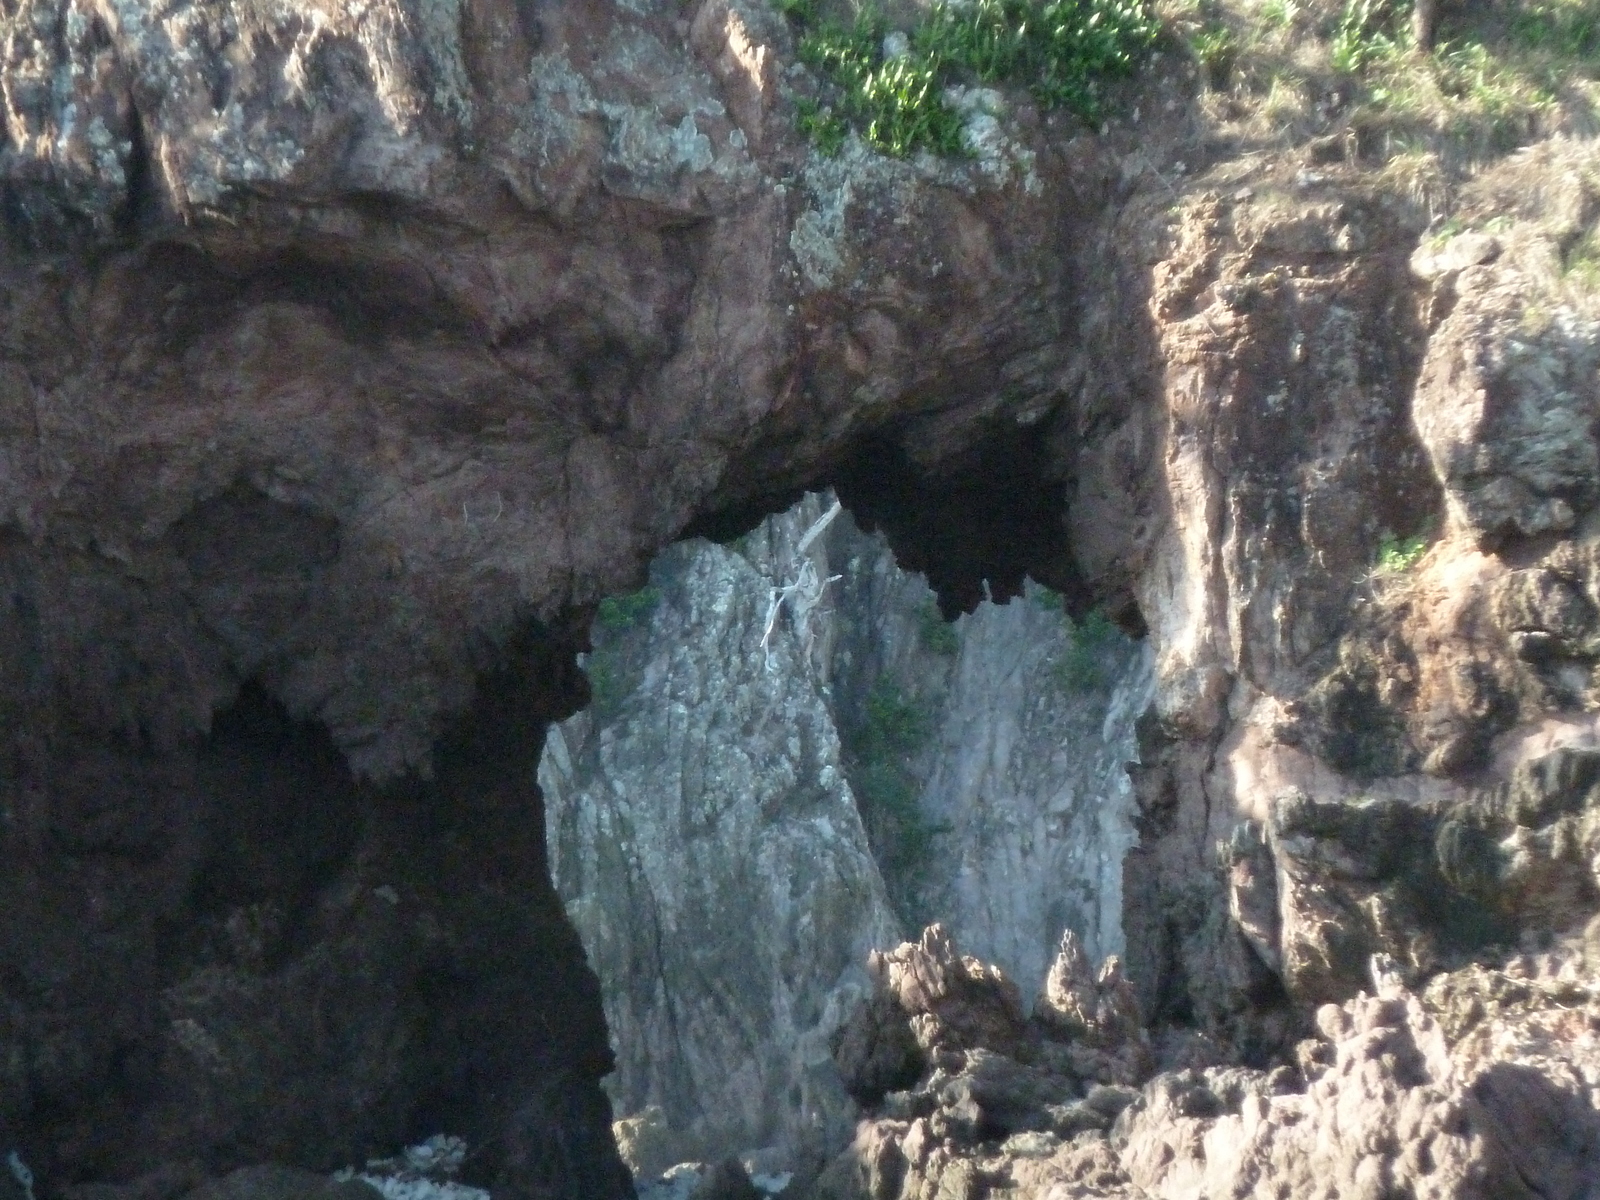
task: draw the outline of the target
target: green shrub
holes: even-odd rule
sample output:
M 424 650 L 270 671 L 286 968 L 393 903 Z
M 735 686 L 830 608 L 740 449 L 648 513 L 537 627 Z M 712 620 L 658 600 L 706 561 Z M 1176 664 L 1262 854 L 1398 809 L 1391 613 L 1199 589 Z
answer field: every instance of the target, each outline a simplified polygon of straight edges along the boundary
M 1070 629 L 1071 643 L 1056 668 L 1061 682 L 1070 689 L 1083 691 L 1098 690 L 1107 686 L 1110 681 L 1105 664 L 1105 652 L 1113 643 L 1117 631 L 1115 625 L 1102 610 L 1096 608 Z
M 1066 609 L 1064 597 L 1060 593 L 1046 587 L 1039 586 L 1029 591 L 1033 601 L 1041 608 L 1065 615 Z
M 599 627 L 610 632 L 617 632 L 637 627 L 649 619 L 660 599 L 660 590 L 652 585 L 647 585 L 634 593 L 618 597 L 609 597 L 601 601 L 596 614 L 596 622 Z
M 960 82 L 1022 85 L 1045 107 L 1065 107 L 1092 121 L 1101 113 L 1100 82 L 1130 74 L 1153 45 L 1159 27 L 1145 0 L 971 0 L 963 5 L 937 0 L 922 23 L 910 34 L 907 54 L 885 60 L 882 45 L 890 26 L 870 4 L 848 24 L 820 17 L 812 0 L 778 0 L 778 8 L 800 25 L 799 58 L 831 82 L 839 95 L 834 105 L 802 104 L 798 123 L 824 153 L 836 153 L 852 127 L 877 151 L 901 158 L 921 149 L 948 156 L 963 154 L 963 117 L 944 100 L 945 87 Z
M 1047 611 L 1060 614 L 1067 628 L 1070 643 L 1055 665 L 1055 675 L 1061 685 L 1072 691 L 1096 690 L 1105 687 L 1110 681 L 1104 660 L 1106 651 L 1115 643 L 1118 631 L 1114 622 L 1100 608 L 1092 609 L 1080 622 L 1074 622 L 1068 613 L 1064 596 L 1046 587 L 1034 587 L 1029 593 L 1034 603 Z
M 1522 0 L 1511 19 L 1510 34 L 1513 40 L 1528 50 L 1543 51 L 1564 58 L 1593 60 L 1600 55 L 1600 5 L 1593 0 Z
M 613 716 L 629 691 L 619 666 L 611 654 L 603 650 L 596 650 L 588 655 L 584 663 L 584 670 L 589 682 L 590 692 L 590 708 L 596 717 L 603 720 Z
M 935 601 L 930 598 L 918 607 L 917 614 L 920 641 L 923 647 L 932 653 L 944 656 L 955 656 L 960 650 L 960 640 L 953 624 L 945 620 Z
M 930 730 L 927 714 L 917 703 L 906 697 L 888 678 L 880 678 L 868 695 L 861 734 L 861 748 L 864 756 L 871 759 L 911 755 L 921 748 Z
M 906 696 L 888 678 L 880 678 L 866 698 L 857 727 L 847 732 L 846 747 L 850 777 L 868 839 L 898 906 L 908 915 L 924 882 L 937 838 L 953 830 L 946 822 L 930 822 L 921 809 L 919 784 L 911 769 L 911 759 L 923 748 L 931 732 L 930 718 L 922 706 Z
M 589 681 L 591 696 L 591 710 L 601 720 L 614 716 L 635 685 L 626 633 L 645 626 L 661 600 L 661 591 L 651 584 L 633 593 L 604 599 L 597 608 L 594 624 L 595 647 L 586 658 L 584 669 Z

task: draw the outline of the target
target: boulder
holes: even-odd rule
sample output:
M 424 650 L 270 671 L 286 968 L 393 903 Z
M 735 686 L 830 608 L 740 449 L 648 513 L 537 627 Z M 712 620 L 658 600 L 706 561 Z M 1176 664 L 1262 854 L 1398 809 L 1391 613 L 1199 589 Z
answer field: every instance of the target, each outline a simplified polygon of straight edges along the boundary
M 894 950 L 869 954 L 868 969 L 876 984 L 910 1015 L 918 1043 L 926 1050 L 938 1048 L 959 1049 L 982 1047 L 1008 1054 L 1026 1043 L 1029 1037 L 1017 987 L 998 967 L 959 954 L 948 931 L 938 923 L 926 928 L 918 941 L 904 943 Z

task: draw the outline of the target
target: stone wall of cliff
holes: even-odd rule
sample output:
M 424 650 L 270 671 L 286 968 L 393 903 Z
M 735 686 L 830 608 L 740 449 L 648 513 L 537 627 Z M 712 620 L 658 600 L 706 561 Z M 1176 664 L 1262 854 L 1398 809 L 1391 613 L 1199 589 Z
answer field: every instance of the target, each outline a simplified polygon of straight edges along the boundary
M 854 138 L 828 157 L 799 132 L 794 27 L 757 0 L 157 4 L 17 0 L 0 7 L 0 736 L 0 1129 L 50 1196 L 95 1181 L 169 1197 L 201 1177 L 271 1157 L 321 1169 L 434 1132 L 443 1111 L 481 1148 L 467 1170 L 508 1196 L 626 1196 L 598 1081 L 609 1069 L 598 988 L 550 881 L 536 768 L 545 728 L 593 698 L 575 665 L 600 598 L 636 591 L 655 552 L 686 535 L 730 539 L 826 485 L 956 612 L 1019 594 L 1026 576 L 1148 638 L 1155 690 L 1134 782 L 1139 840 L 1123 870 L 1128 977 L 1146 1015 L 1250 1063 L 1282 1060 L 1320 1002 L 1354 1004 L 1377 953 L 1408 981 L 1578 928 L 1596 906 L 1590 769 L 1597 592 L 1594 307 L 1565 275 L 1600 211 L 1584 124 L 1451 183 L 1462 235 L 1381 163 L 1336 82 L 1309 110 L 1320 139 L 1254 151 L 1222 130 L 1191 59 L 1169 44 L 1097 129 L 1009 92 L 965 119 L 971 157 L 888 159 Z M 1021 830 L 998 831 L 973 866 L 1023 860 Z M 1383 553 L 1421 535 L 1425 555 Z
M 780 622 L 763 644 L 774 577 L 794 562 L 794 546 L 818 511 L 814 501 L 775 523 L 782 564 L 755 562 L 728 548 L 688 542 L 656 560 L 647 592 L 601 627 L 586 667 L 606 684 L 592 708 L 553 729 L 541 771 L 555 882 L 599 976 L 618 1067 L 608 1086 L 622 1117 L 658 1105 L 680 1140 L 679 1158 L 709 1158 L 776 1145 L 789 1156 L 820 1156 L 847 1140 L 855 1114 L 833 1067 L 829 1039 L 867 989 L 866 952 L 898 940 L 900 931 L 858 813 L 814 639 L 823 631 Z
M 797 134 L 776 63 L 794 50 L 786 22 L 761 6 L 541 3 L 158 7 L 31 0 L 4 10 L 4 248 L 0 297 L 0 576 L 4 581 L 0 706 L 8 935 L 0 945 L 10 1046 L 0 1125 L 45 1186 L 201 1175 L 265 1157 L 329 1167 L 437 1130 L 434 1060 L 469 1064 L 474 1178 L 523 1195 L 622 1195 L 598 1081 L 610 1067 L 593 980 L 549 886 L 533 763 L 546 721 L 585 702 L 573 665 L 599 598 L 638 586 L 650 556 L 689 528 L 747 521 L 876 443 L 903 460 L 905 482 L 972 477 L 971 447 L 1037 442 L 1059 369 L 1061 198 L 993 181 L 980 164 L 818 158 Z M 947 574 L 956 586 L 1021 580 L 1023 539 L 986 549 L 993 522 L 975 509 L 944 523 L 965 545 Z M 267 739 L 286 783 L 207 772 L 233 726 L 263 705 L 289 734 Z M 298 848 L 272 842 L 286 790 L 348 814 Z M 239 966 L 208 929 L 250 926 L 257 905 L 292 934 Z M 296 864 L 218 891 L 241 841 Z M 384 984 L 343 989 L 337 1029 L 326 1014 L 329 965 L 353 962 Z M 372 896 L 405 935 L 370 943 L 350 898 Z M 272 1051 L 245 1036 L 270 1009 Z M 504 670 L 524 680 L 520 694 L 495 690 Z

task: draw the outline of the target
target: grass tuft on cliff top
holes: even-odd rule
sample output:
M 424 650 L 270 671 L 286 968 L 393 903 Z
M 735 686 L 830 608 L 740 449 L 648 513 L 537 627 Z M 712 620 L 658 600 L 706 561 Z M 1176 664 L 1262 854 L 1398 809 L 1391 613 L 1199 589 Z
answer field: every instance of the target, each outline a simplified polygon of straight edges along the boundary
M 877 151 L 900 158 L 922 150 L 943 156 L 964 155 L 963 116 L 945 93 L 955 84 L 1022 85 L 1044 108 L 1063 107 L 1093 121 L 1101 114 L 1103 82 L 1131 74 L 1153 45 L 1160 27 L 1146 0 L 937 0 L 913 30 L 896 32 L 875 5 L 862 6 L 849 21 L 825 14 L 817 0 L 777 0 L 778 7 L 799 27 L 799 57 L 833 85 L 830 102 L 802 101 L 798 121 L 823 153 L 837 153 L 852 128 Z
M 1414 42 L 1412 0 L 1163 0 L 1162 17 L 1188 45 L 1206 90 L 1204 102 L 1217 130 L 1231 134 L 1244 148 L 1283 149 L 1319 140 L 1321 160 L 1393 163 L 1395 178 L 1440 212 L 1448 208 L 1448 189 L 1491 161 L 1551 135 L 1592 136 L 1600 126 L 1600 0 L 1444 0 L 1430 46 Z

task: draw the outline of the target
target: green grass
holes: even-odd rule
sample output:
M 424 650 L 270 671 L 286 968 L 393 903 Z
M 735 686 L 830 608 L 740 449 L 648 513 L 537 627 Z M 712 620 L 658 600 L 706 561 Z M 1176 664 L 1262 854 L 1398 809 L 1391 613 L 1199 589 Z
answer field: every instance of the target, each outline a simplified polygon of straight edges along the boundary
M 1406 25 L 1407 10 L 1392 0 L 1349 0 L 1342 12 L 1330 43 L 1330 59 L 1334 70 L 1342 74 L 1359 74 L 1375 64 L 1395 59 L 1408 47 L 1409 37 Z
M 799 44 L 799 59 L 835 83 L 840 96 L 836 106 L 810 106 L 800 111 L 800 125 L 826 154 L 839 152 L 848 128 L 854 127 L 873 148 L 900 158 L 922 148 L 950 156 L 961 152 L 962 116 L 943 102 L 939 65 L 927 59 L 914 56 L 884 61 L 881 44 L 889 29 L 875 9 L 863 9 L 851 24 L 816 19 L 813 13 L 790 6 L 791 15 L 801 20 L 804 28 Z
M 1259 19 L 1263 27 L 1269 30 L 1289 28 L 1294 24 L 1299 12 L 1299 6 L 1292 0 L 1264 0 L 1258 10 Z
M 837 153 L 851 128 L 877 151 L 900 158 L 922 150 L 949 157 L 964 154 L 964 117 L 945 100 L 945 88 L 958 83 L 1023 86 L 1043 107 L 1064 107 L 1091 121 L 1103 111 L 1102 83 L 1131 74 L 1152 47 L 1160 27 L 1144 0 L 974 0 L 960 5 L 938 0 L 910 35 L 908 53 L 886 60 L 882 43 L 891 26 L 874 6 L 864 6 L 849 23 L 822 16 L 813 0 L 778 0 L 778 7 L 800 26 L 799 58 L 833 84 L 833 102 L 801 104 L 798 116 L 800 126 L 824 153 Z
M 1422 206 L 1431 218 L 1449 212 L 1460 190 L 1489 164 L 1558 130 L 1588 131 L 1600 120 L 1600 0 L 1490 0 L 1442 5 L 1431 50 L 1414 45 L 1412 0 L 1161 0 L 1163 17 L 1188 46 L 1205 87 L 1200 102 L 1220 139 L 1235 141 L 1239 148 L 1279 151 L 1318 140 L 1318 162 L 1398 168 L 1378 181 Z
M 1190 49 L 1203 69 L 1208 86 L 1215 88 L 1223 86 L 1231 73 L 1239 47 L 1236 37 L 1226 25 L 1215 24 L 1203 28 L 1189 39 Z
M 1460 234 L 1468 232 L 1480 232 L 1494 234 L 1507 232 L 1513 225 L 1512 219 L 1504 214 L 1475 225 L 1456 217 L 1451 217 L 1443 222 L 1429 234 L 1426 240 L 1429 248 L 1438 249 Z
M 1470 148 L 1469 158 L 1493 157 L 1526 143 L 1560 105 L 1560 93 L 1574 81 L 1597 78 L 1600 61 L 1594 52 L 1600 5 L 1553 0 L 1540 4 L 1445 8 L 1433 48 L 1423 53 L 1412 42 L 1410 28 L 1411 5 L 1405 0 L 1348 0 L 1332 37 L 1329 52 L 1333 70 L 1362 84 L 1359 97 L 1368 123 L 1385 121 L 1428 137 Z
M 797 125 L 823 154 L 830 157 L 836 156 L 842 148 L 849 132 L 849 125 L 843 118 L 836 115 L 831 108 L 824 108 L 808 98 L 802 98 L 797 104 Z
M 1511 20 L 1509 34 L 1516 44 L 1525 50 L 1546 52 L 1562 58 L 1595 60 L 1600 54 L 1600 5 L 1570 0 L 1534 0 L 1519 4 Z
M 953 624 L 945 620 L 935 601 L 931 598 L 924 601 L 917 611 L 918 630 L 921 643 L 928 651 L 943 656 L 955 656 L 960 650 L 960 640 Z

